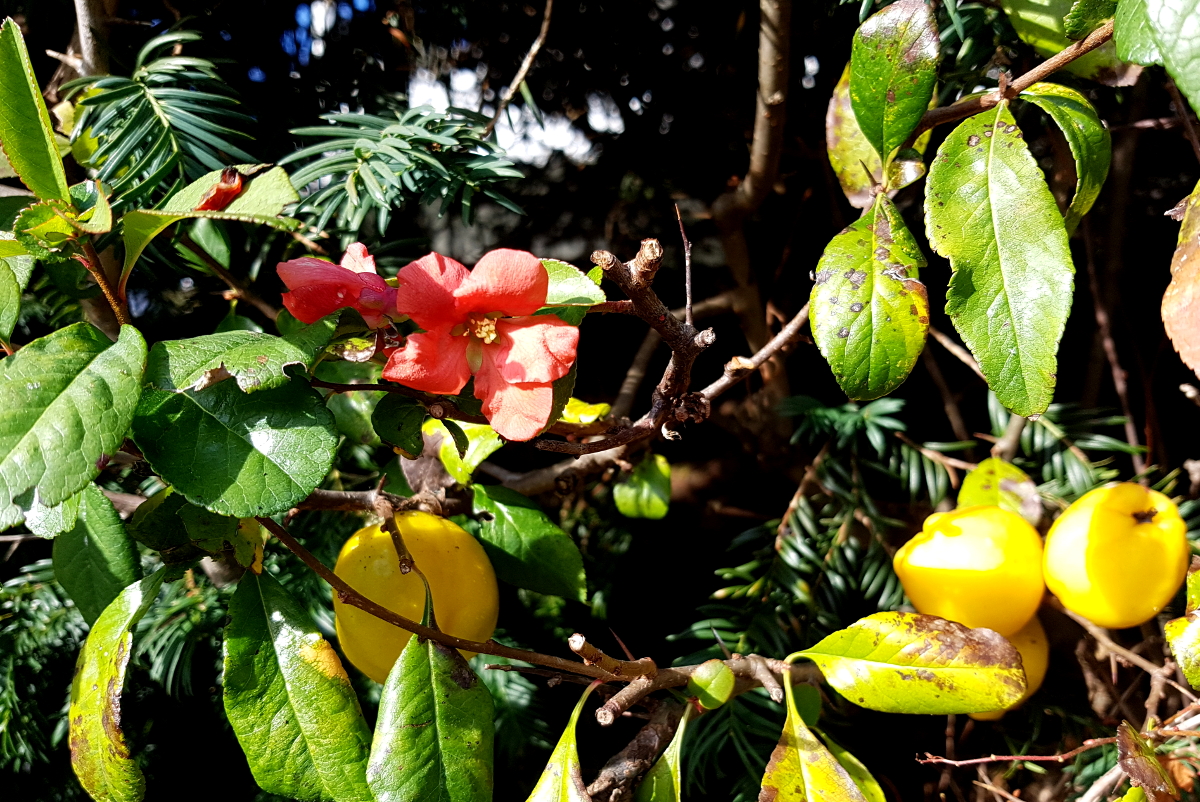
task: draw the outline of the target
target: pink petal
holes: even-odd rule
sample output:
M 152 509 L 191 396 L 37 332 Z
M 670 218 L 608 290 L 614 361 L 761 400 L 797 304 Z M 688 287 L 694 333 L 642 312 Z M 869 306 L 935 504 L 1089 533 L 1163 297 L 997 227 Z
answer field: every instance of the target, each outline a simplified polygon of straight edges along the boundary
M 499 336 L 495 344 L 485 347 L 485 359 L 491 358 L 503 379 L 509 383 L 550 382 L 566 376 L 575 360 L 580 330 L 553 315 L 539 315 L 497 320 L 496 326 Z
M 387 285 L 383 278 L 373 273 L 358 273 L 319 259 L 306 257 L 278 264 L 277 273 L 290 291 L 282 295 L 283 304 L 293 316 L 305 323 L 312 323 L 344 307 L 353 307 L 361 313 L 370 327 L 377 328 L 389 323 L 387 316 L 394 307 L 395 290 Z
M 548 274 L 539 260 L 529 252 L 499 248 L 484 255 L 455 293 L 458 311 L 462 314 L 473 312 L 485 313 L 500 312 L 508 316 L 530 315 L 544 305 L 548 289 Z
M 464 316 L 457 313 L 454 293 L 469 275 L 465 267 L 455 260 L 432 252 L 398 271 L 400 287 L 397 302 L 398 312 L 409 315 L 422 329 L 431 330 L 444 325 L 452 325 L 463 321 Z
M 416 390 L 435 394 L 456 395 L 463 389 L 470 377 L 465 351 L 469 337 L 462 336 L 450 336 L 448 326 L 408 336 L 405 347 L 392 351 L 382 373 L 383 378 L 402 384 Z
M 474 393 L 483 402 L 482 411 L 495 431 L 507 440 L 522 441 L 531 439 L 536 436 L 545 428 L 553 406 L 553 387 L 547 383 L 510 384 L 501 377 L 492 360 L 485 358 L 480 370 L 475 376 Z
M 348 247 L 341 261 L 341 267 L 357 273 L 377 273 L 374 258 L 368 254 L 366 246 L 356 242 Z

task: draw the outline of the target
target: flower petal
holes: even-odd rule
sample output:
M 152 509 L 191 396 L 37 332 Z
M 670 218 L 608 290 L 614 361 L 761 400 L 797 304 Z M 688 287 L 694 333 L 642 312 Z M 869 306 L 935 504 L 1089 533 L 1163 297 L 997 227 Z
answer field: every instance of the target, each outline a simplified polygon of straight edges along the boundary
M 546 425 L 553 406 L 553 387 L 548 383 L 533 383 L 511 384 L 503 380 L 492 361 L 485 358 L 480 370 L 475 376 L 474 393 L 483 403 L 482 411 L 495 431 L 507 440 L 524 441 L 537 436 Z
M 546 269 L 537 258 L 528 252 L 509 249 L 498 249 L 485 254 L 455 292 L 459 314 L 500 312 L 508 316 L 530 315 L 545 304 L 549 279 Z
M 432 330 L 441 326 L 462 322 L 463 316 L 456 312 L 455 292 L 469 275 L 467 269 L 457 261 L 432 252 L 398 271 L 400 288 L 397 300 L 398 311 L 408 315 L 423 329 Z
M 494 345 L 485 347 L 485 359 L 492 358 L 502 378 L 509 383 L 550 382 L 566 376 L 575 360 L 580 330 L 553 315 L 539 315 L 497 320 L 498 339 Z
M 392 351 L 382 373 L 384 379 L 402 384 L 416 390 L 435 394 L 454 395 L 460 392 L 471 377 L 465 354 L 468 338 L 463 336 L 450 336 L 448 326 L 408 336 L 405 346 Z
M 360 312 L 369 326 L 376 328 L 386 325 L 394 306 L 395 290 L 387 285 L 383 278 L 373 273 L 358 273 L 319 259 L 306 257 L 278 264 L 277 273 L 291 292 L 283 293 L 282 299 L 286 309 L 300 321 L 310 324 L 344 307 L 352 307 Z
M 366 246 L 357 242 L 351 244 L 347 249 L 341 261 L 341 267 L 357 273 L 377 273 L 374 258 L 368 254 Z

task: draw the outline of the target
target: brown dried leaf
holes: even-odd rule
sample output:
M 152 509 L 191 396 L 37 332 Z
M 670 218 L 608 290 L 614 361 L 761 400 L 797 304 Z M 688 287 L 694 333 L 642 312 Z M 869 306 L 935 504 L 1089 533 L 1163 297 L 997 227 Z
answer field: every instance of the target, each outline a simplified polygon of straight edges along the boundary
M 1179 792 L 1167 771 L 1159 761 L 1153 747 L 1127 722 L 1123 721 L 1119 726 L 1117 732 L 1118 763 L 1123 771 L 1129 776 L 1131 784 L 1142 788 L 1150 802 L 1164 802 L 1179 798 Z
M 1171 263 L 1172 279 L 1163 297 L 1161 312 L 1165 330 L 1184 363 L 1200 376 L 1200 207 L 1200 183 L 1187 200 L 1177 246 Z

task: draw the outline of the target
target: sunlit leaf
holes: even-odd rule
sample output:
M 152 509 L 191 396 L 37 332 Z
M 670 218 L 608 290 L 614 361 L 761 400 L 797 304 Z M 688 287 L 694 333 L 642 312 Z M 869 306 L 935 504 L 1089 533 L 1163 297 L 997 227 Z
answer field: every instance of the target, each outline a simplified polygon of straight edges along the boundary
M 1163 297 L 1161 312 L 1165 330 L 1183 362 L 1200 377 L 1200 183 L 1188 198 L 1171 266 L 1172 279 Z
M 1186 589 L 1186 616 L 1169 621 L 1165 626 L 1165 633 L 1171 652 L 1189 684 L 1195 687 L 1200 687 L 1200 611 L 1200 557 L 1193 557 L 1187 578 Z
M 586 700 L 597 684 L 593 683 L 586 688 L 574 709 L 566 727 L 551 755 L 549 762 L 526 802 L 592 802 L 582 778 L 576 742 L 576 726 Z
M 1114 21 L 1114 40 L 1117 54 L 1124 60 L 1143 65 L 1154 65 L 1162 63 L 1162 56 L 1146 11 L 1149 0 L 1121 0 L 1117 5 Z
M 62 161 L 54 136 L 48 111 L 32 68 L 27 50 L 18 24 L 9 17 L 0 28 L 0 145 L 16 173 L 38 199 L 69 200 L 69 190 Z
M 958 507 L 981 505 L 997 506 L 1020 515 L 1036 527 L 1042 518 L 1042 504 L 1035 483 L 1019 468 L 999 458 L 987 458 L 979 463 L 964 479 L 958 495 Z
M 457 650 L 429 640 L 424 642 L 411 637 L 393 668 L 384 687 L 366 777 L 377 802 L 491 802 L 493 775 L 493 701 L 490 693 Z
M 909 375 L 924 346 L 929 320 L 929 303 L 925 286 L 919 279 L 919 269 L 925 266 L 925 259 L 895 206 L 886 196 L 879 195 L 872 209 L 832 239 L 817 266 L 810 307 L 810 320 L 814 338 L 844 392 L 852 399 L 866 400 L 878 398 L 895 390 Z
M 90 484 L 78 495 L 80 500 L 75 526 L 56 537 L 53 550 L 53 562 L 56 580 L 64 587 L 89 625 L 94 623 L 108 606 L 124 589 L 143 577 L 138 553 L 113 505 L 95 484 Z
M 948 288 L 946 312 L 976 358 L 992 390 L 1005 406 L 1022 417 L 1044 413 L 1052 398 L 1057 378 L 1056 352 L 1071 305 L 1074 271 L 1063 218 L 1005 102 L 995 108 L 965 120 L 942 143 L 930 169 L 925 205 L 927 232 L 931 246 L 950 261 L 954 271 Z
M 830 752 L 851 778 L 862 794 L 866 802 L 886 802 L 886 797 L 880 785 L 867 768 L 859 759 L 837 743 L 824 732 L 818 733 L 827 746 Z
M 323 638 L 303 608 L 268 574 L 247 573 L 243 576 L 229 606 L 230 622 L 224 634 L 224 709 L 248 760 L 254 779 L 264 791 L 299 800 L 332 800 L 336 802 L 360 802 L 373 799 L 365 776 L 371 737 L 348 677 L 333 647 Z
M 294 365 L 308 367 L 328 340 L 336 324 L 334 314 L 290 337 L 279 337 L 253 331 L 232 331 L 177 340 L 158 341 L 151 349 L 147 364 L 146 381 L 158 389 L 178 392 L 186 390 L 201 390 L 232 377 L 243 392 L 250 392 L 275 388 L 290 380 L 285 368 Z M 316 338 L 303 336 L 322 324 L 328 329 Z
M 1005 709 L 1021 698 L 1026 686 L 1019 653 L 1007 640 L 991 630 L 970 628 L 932 616 L 900 612 L 874 614 L 830 635 L 812 647 L 796 654 L 816 662 L 828 683 L 851 702 L 881 712 L 943 714 Z
M 735 685 L 736 680 L 731 669 L 722 660 L 712 659 L 700 665 L 688 679 L 687 690 L 688 695 L 695 698 L 705 710 L 715 709 L 728 701 Z
M 1001 5 L 1017 34 L 1043 57 L 1053 56 L 1073 43 L 1065 31 L 1065 20 L 1073 5 L 1073 0 L 1001 0 Z M 1125 63 L 1118 57 L 1115 45 L 1111 41 L 1067 63 L 1063 69 L 1077 75 L 1115 86 L 1129 85 L 1135 82 L 1140 70 Z M 1121 0 L 1121 6 L 1130 0 Z
M 421 426 L 421 430 L 428 434 L 442 434 L 442 439 L 439 448 L 439 458 L 450 475 L 461 484 L 468 484 L 475 470 L 485 459 L 503 446 L 503 442 L 489 425 L 429 419 Z M 446 424 L 454 424 L 465 435 L 466 445 L 463 453 L 461 454 L 453 436 L 454 432 Z
M 165 568 L 126 587 L 96 620 L 79 655 L 74 679 L 71 686 L 69 717 L 69 740 L 72 766 L 82 786 L 94 799 L 109 802 L 140 802 L 144 794 L 145 782 L 141 769 L 131 755 L 121 725 L 121 696 L 133 640 L 133 629 L 155 599 L 164 577 Z
M 1153 746 L 1144 738 L 1125 720 L 1117 728 L 1117 740 L 1118 764 L 1128 776 L 1132 785 L 1140 787 L 1151 802 L 1165 802 L 1179 798 L 1179 792 L 1166 769 L 1158 759 Z
M 638 786 L 634 798 L 634 802 L 678 802 L 682 799 L 681 790 L 682 766 L 682 745 L 684 740 L 688 721 L 694 709 L 689 704 L 684 709 L 674 736 L 663 753 L 647 773 Z
M 619 512 L 626 517 L 651 519 L 656 520 L 665 517 L 669 510 L 671 491 L 670 479 L 671 469 L 666 457 L 660 454 L 650 454 L 636 466 L 631 474 L 613 487 L 613 499 Z
M 1068 13 L 1064 19 L 1064 32 L 1068 38 L 1076 40 L 1085 38 L 1090 32 L 1109 19 L 1113 18 L 1117 5 L 1117 0 L 1074 0 Z
M 33 257 L 26 255 L 13 255 L 11 256 L 0 256 L 0 341 L 7 342 L 11 336 L 19 317 L 21 298 L 32 274 L 34 265 Z

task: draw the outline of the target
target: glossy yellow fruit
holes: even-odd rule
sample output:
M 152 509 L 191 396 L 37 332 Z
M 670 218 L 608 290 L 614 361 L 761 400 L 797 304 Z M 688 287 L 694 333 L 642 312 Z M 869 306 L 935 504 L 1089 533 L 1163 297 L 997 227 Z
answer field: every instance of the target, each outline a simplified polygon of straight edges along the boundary
M 1066 608 L 1105 628 L 1134 627 L 1154 617 L 1170 600 L 1184 580 L 1189 562 L 1189 548 L 1185 526 L 1174 503 L 1162 494 L 1131 482 L 1094 489 L 1077 500 L 1055 521 L 1047 536 L 1043 568 L 1047 586 Z
M 1016 633 L 1034 616 L 1044 593 L 1041 565 L 1042 545 L 1038 532 L 1020 516 L 996 506 L 978 505 L 932 515 L 926 519 L 923 529 L 895 554 L 894 567 L 908 597 L 918 612 L 941 617 L 973 628 L 986 627 L 1007 637 Z
M 479 541 L 451 521 L 423 512 L 411 511 L 395 514 L 396 523 L 415 562 L 429 582 L 437 625 L 442 631 L 468 640 L 487 641 L 494 631 L 498 614 L 498 589 L 494 571 Z M 416 572 L 401 575 L 397 554 L 390 535 L 379 526 L 370 526 L 357 531 L 342 547 L 334 572 L 366 597 L 399 614 L 416 621 L 422 620 L 425 599 L 423 582 Z M 383 683 L 412 635 L 338 599 L 335 593 L 334 606 L 337 634 L 345 655 L 352 664 L 375 681 Z
M 1043 682 L 1047 671 L 1049 655 L 1049 646 L 1046 634 L 1036 615 L 1018 632 L 1008 638 L 1010 642 L 1020 653 L 1027 683 L 1027 690 L 1017 702 L 1004 710 L 969 714 L 972 719 L 987 721 L 999 719 L 1008 711 L 1020 706 L 1039 689 Z

